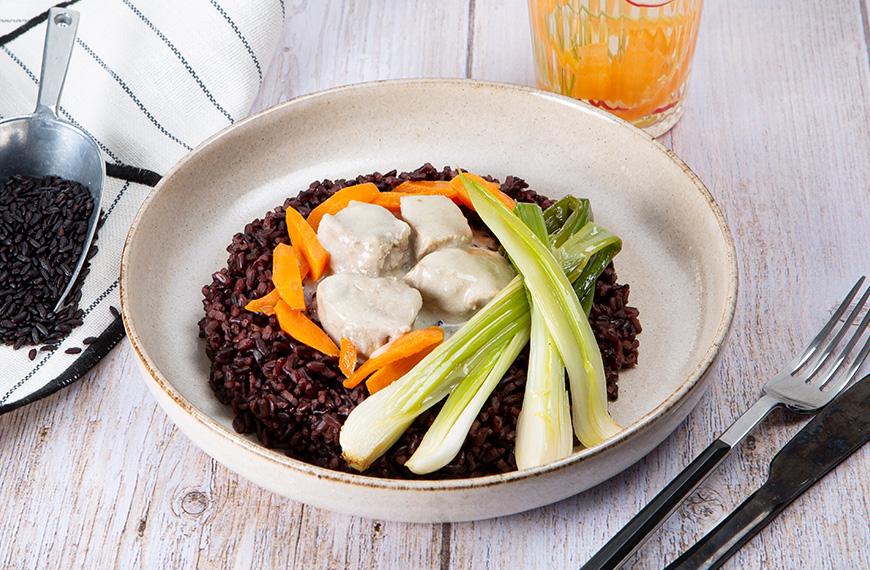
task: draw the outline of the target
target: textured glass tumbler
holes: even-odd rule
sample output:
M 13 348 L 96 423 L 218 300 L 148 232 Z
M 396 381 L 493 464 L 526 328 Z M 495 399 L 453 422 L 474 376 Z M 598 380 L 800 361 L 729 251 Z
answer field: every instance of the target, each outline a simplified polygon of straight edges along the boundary
M 667 132 L 680 119 L 700 22 L 703 0 L 529 0 L 530 18 L 537 84 L 540 88 L 583 100 L 629 121 L 656 137 Z

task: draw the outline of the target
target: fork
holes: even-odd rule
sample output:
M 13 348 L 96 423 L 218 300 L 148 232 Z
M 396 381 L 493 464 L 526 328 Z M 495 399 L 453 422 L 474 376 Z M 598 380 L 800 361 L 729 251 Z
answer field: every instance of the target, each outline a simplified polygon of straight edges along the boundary
M 773 409 L 782 406 L 798 412 L 816 412 L 826 405 L 849 384 L 870 352 L 870 338 L 866 341 L 853 360 L 846 362 L 870 324 L 870 310 L 863 318 L 857 328 L 829 366 L 823 369 L 860 314 L 870 295 L 870 287 L 865 289 L 859 300 L 839 327 L 838 323 L 860 290 L 865 280 L 863 275 L 855 284 L 829 320 L 805 349 L 763 386 L 763 395 L 720 436 L 716 439 L 583 566 L 581 570 L 615 569 L 622 565 L 669 516 L 676 508 Z M 825 342 L 833 332 L 833 339 Z

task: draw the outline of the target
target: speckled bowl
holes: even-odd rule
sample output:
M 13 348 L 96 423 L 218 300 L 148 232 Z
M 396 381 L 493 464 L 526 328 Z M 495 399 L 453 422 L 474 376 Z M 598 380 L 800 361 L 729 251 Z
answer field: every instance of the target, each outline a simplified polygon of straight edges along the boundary
M 295 99 L 232 126 L 199 147 L 167 174 L 143 205 L 130 230 L 122 259 L 121 292 L 124 322 L 151 391 L 168 414 L 188 437 L 219 462 L 270 491 L 323 508 L 374 518 L 425 522 L 473 520 L 509 514 L 548 504 L 583 491 L 619 473 L 665 440 L 701 397 L 707 373 L 727 335 L 736 303 L 737 275 L 734 245 L 718 206 L 698 178 L 680 160 L 641 131 L 594 108 L 560 96 L 520 87 L 459 80 L 411 80 L 370 83 L 335 89 Z M 321 469 L 270 450 L 232 430 L 230 411 L 215 400 L 207 383 L 208 363 L 196 327 L 201 315 L 201 287 L 226 260 L 225 247 L 235 232 L 315 179 L 346 177 L 377 170 L 412 169 L 427 161 L 437 165 L 457 165 L 501 178 L 511 173 L 526 179 L 532 187 L 556 199 L 568 193 L 591 197 L 597 220 L 623 237 L 625 247 L 616 262 L 620 277 L 632 285 L 632 304 L 640 309 L 643 326 L 639 367 L 621 375 L 619 400 L 611 405 L 612 414 L 625 429 L 617 437 L 548 466 L 493 476 L 445 481 L 385 480 Z

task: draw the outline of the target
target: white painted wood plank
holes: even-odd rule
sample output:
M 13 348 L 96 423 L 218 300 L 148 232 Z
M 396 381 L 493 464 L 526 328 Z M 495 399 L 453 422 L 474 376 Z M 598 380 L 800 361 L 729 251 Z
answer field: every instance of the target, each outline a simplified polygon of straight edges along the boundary
M 533 86 L 535 82 L 527 2 L 523 0 L 474 0 L 471 69 L 473 78 L 485 80 Z
M 366 81 L 415 77 L 465 77 L 468 33 L 468 0 L 413 0 L 348 1 L 333 0 L 310 2 L 292 2 L 287 5 L 288 14 L 283 43 L 264 80 L 263 88 L 253 107 L 254 112 L 299 95 L 338 86 Z

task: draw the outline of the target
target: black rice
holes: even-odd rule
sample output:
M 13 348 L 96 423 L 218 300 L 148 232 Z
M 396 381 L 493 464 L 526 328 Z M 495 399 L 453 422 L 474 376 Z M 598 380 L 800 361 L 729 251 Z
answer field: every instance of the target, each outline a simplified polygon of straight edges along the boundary
M 55 313 L 54 306 L 68 283 L 86 238 L 90 217 L 94 207 L 93 200 L 87 188 L 78 183 L 51 176 L 41 178 L 15 175 L 0 183 L 0 341 L 17 349 L 23 346 L 58 342 L 83 322 L 83 311 L 77 307 L 81 299 L 81 287 L 89 271 L 89 262 L 85 263 L 63 307 Z M 88 251 L 88 260 L 98 251 L 95 245 Z
M 337 361 L 293 340 L 280 330 L 276 318 L 248 312 L 242 308 L 249 300 L 267 294 L 273 287 L 270 279 L 273 248 L 279 243 L 289 243 L 283 212 L 291 205 L 304 216 L 341 187 L 370 181 L 386 192 L 406 180 L 449 180 L 456 172 L 427 164 L 410 173 L 376 173 L 349 180 L 325 180 L 312 183 L 308 189 L 251 223 L 233 237 L 226 266 L 213 274 L 211 283 L 202 288 L 205 317 L 199 323 L 200 336 L 205 338 L 205 351 L 211 362 L 209 383 L 218 400 L 232 408 L 234 429 L 240 433 L 252 433 L 267 447 L 283 450 L 287 455 L 327 468 L 350 471 L 342 459 L 338 439 L 339 431 L 348 413 L 366 397 L 364 384 L 351 391 L 343 388 Z M 516 469 L 513 451 L 517 416 L 522 404 L 528 353 L 524 351 L 506 374 L 483 407 L 457 457 L 448 466 L 424 478 L 451 478 L 487 475 Z M 616 399 L 618 372 L 637 363 L 637 335 L 640 331 L 637 309 L 627 306 L 629 286 L 619 284 L 612 264 L 598 280 L 590 322 L 601 349 L 607 375 L 608 397 Z M 417 478 L 404 467 L 440 408 L 436 406 L 419 417 L 392 448 L 366 471 L 367 475 L 380 477 Z M 548 206 L 552 201 L 528 188 L 520 178 L 506 177 L 500 189 L 517 200 Z M 487 231 L 474 212 L 465 211 L 473 227 Z

